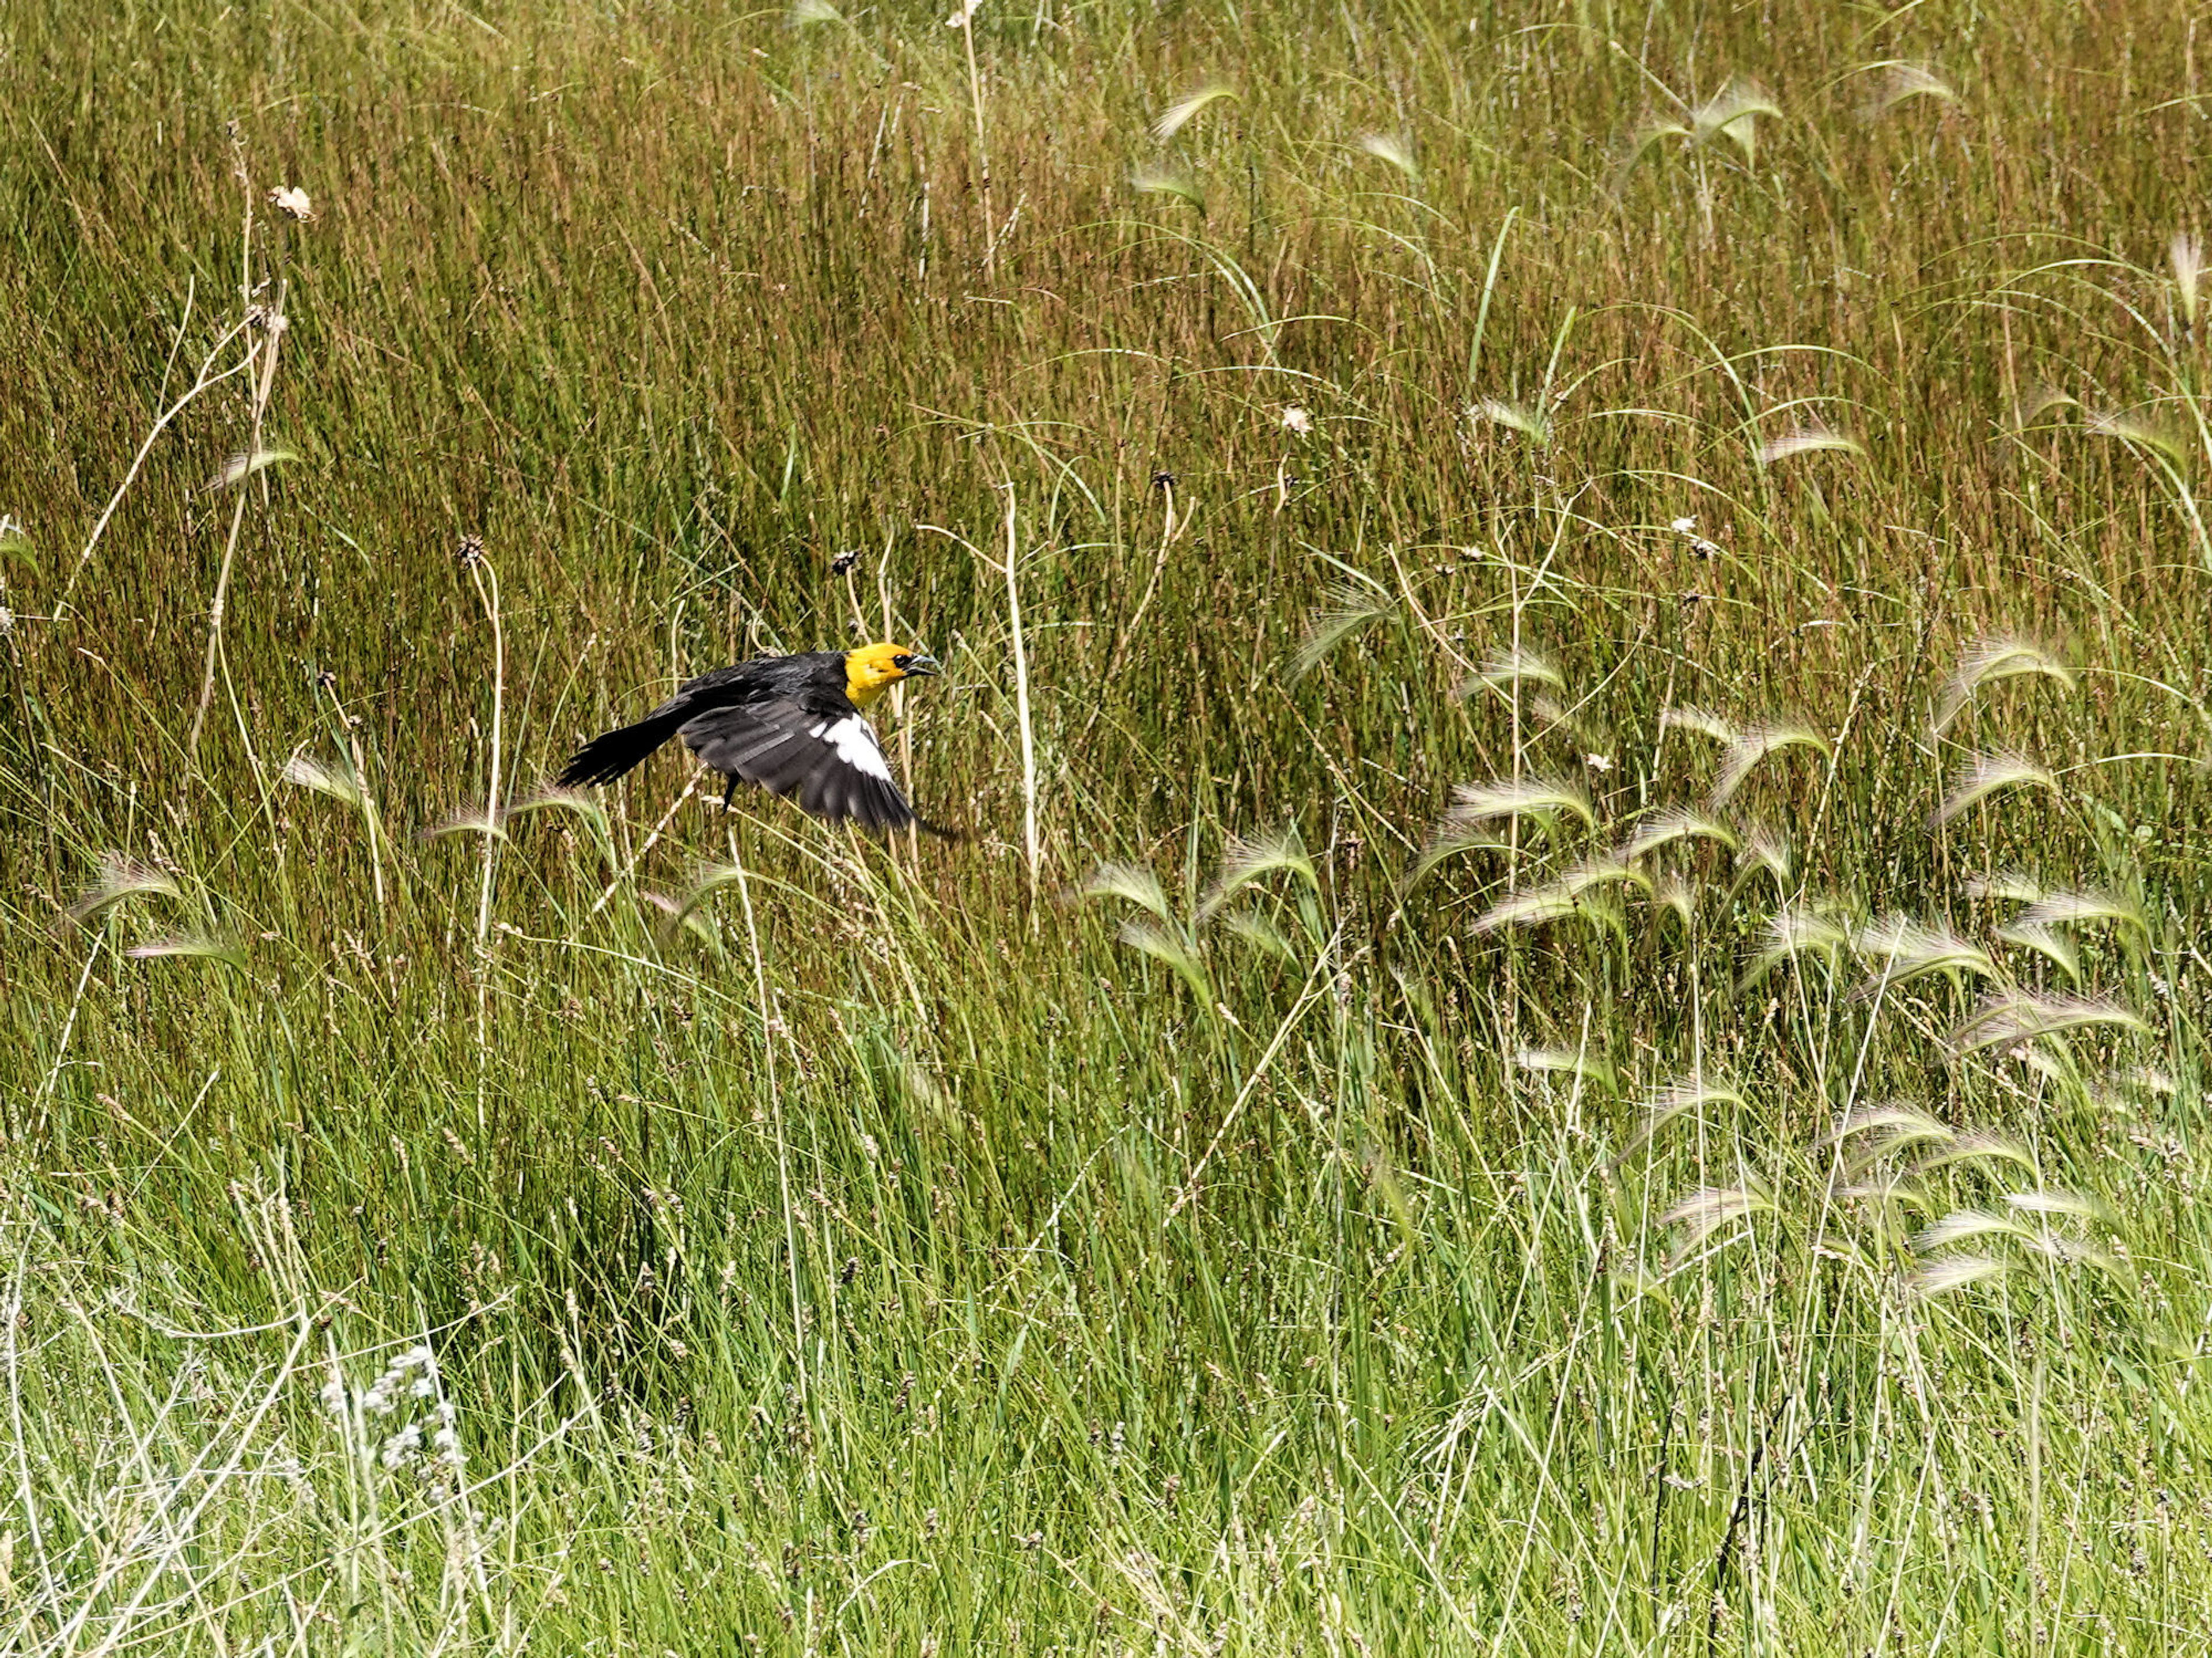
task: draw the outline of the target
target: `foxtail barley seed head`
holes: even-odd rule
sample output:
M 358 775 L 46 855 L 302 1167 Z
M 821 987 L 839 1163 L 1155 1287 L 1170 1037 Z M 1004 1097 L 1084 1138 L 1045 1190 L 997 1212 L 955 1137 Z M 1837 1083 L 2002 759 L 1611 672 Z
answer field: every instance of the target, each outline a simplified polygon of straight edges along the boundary
M 302 753 L 296 753 L 288 760 L 281 774 L 283 780 L 338 800 L 358 810 L 363 803 L 363 791 L 349 759 L 342 758 L 329 766 Z
M 98 919 L 116 906 L 137 896 L 181 896 L 179 887 L 172 877 L 158 869 L 132 860 L 112 852 L 102 856 L 97 875 L 65 913 L 71 920 L 85 924 Z
M 2201 291 L 2201 280 L 2206 265 L 2203 245 L 2193 236 L 2185 232 L 2176 234 L 2169 245 L 2168 257 L 2185 325 L 2192 334 L 2197 327 Z
M 1866 452 L 1863 443 L 1820 420 L 1808 420 L 1761 443 L 1756 455 L 1760 465 L 1768 465 L 1783 459 L 1806 453 L 1839 452 L 1863 459 Z
M 1297 875 L 1308 889 L 1318 892 L 1319 884 L 1315 867 L 1294 825 L 1272 835 L 1232 840 L 1227 849 L 1214 882 L 1200 902 L 1198 913 L 1200 920 L 1211 916 L 1243 889 L 1273 872 L 1288 872 Z
M 1664 847 L 1692 839 L 1710 840 L 1732 850 L 1739 845 L 1736 832 L 1715 818 L 1692 807 L 1675 806 L 1662 809 L 1645 818 L 1613 854 L 1619 861 L 1634 862 Z
M 1167 924 L 1172 920 L 1168 898 L 1157 875 L 1148 867 L 1124 863 L 1103 863 L 1097 867 L 1078 890 L 1076 896 L 1085 899 L 1115 896 L 1136 904 Z
M 1942 103 L 1956 103 L 1957 93 L 1927 64 L 1899 61 L 1883 66 L 1875 90 L 1867 101 L 1863 112 L 1869 120 L 1878 118 L 1911 101 L 1923 99 Z
M 1701 146 L 1723 137 L 1738 147 L 1747 167 L 1755 166 L 1755 120 L 1759 118 L 1781 118 L 1783 112 L 1760 88 L 1749 80 L 1736 76 L 1725 84 L 1720 91 L 1692 111 L 1690 118 L 1693 144 Z
M 1133 919 L 1123 923 L 1116 936 L 1123 944 L 1167 966 L 1186 982 L 1205 1007 L 1212 1008 L 1216 1002 L 1209 974 L 1180 931 L 1150 920 Z
M 1997 992 L 1984 999 L 1970 1017 L 1948 1035 L 1946 1046 L 1957 1056 L 2089 1028 L 2112 1028 L 2143 1033 L 2149 1027 L 2141 1017 L 2106 999 L 2065 995 L 2039 995 L 2022 991 Z
M 1467 412 L 1469 421 L 1491 422 L 1513 430 L 1539 446 L 1548 446 L 1553 433 L 1550 418 L 1542 410 L 1503 399 L 1486 398 L 1468 406 Z
M 1206 208 L 1203 196 L 1194 182 L 1185 174 L 1164 167 L 1143 166 L 1133 169 L 1129 175 L 1129 185 L 1139 193 L 1165 195 L 1182 201 L 1204 215 Z
M 2022 1239 L 2033 1236 L 2035 1229 L 2016 1216 L 1976 1209 L 1954 1210 L 1916 1235 L 1911 1241 L 1915 1248 L 1924 1253 L 1992 1235 Z
M 1443 828 L 1455 829 L 1482 822 L 1526 816 L 1548 820 L 1564 813 L 1577 817 L 1587 826 L 1595 827 L 1594 813 L 1586 789 L 1576 780 L 1555 777 L 1524 779 L 1519 781 L 1499 780 L 1486 783 L 1455 786 L 1453 804 L 1445 815 Z
M 298 459 L 295 452 L 288 449 L 269 447 L 236 452 L 228 457 L 206 487 L 214 492 L 228 489 L 269 466 Z
M 2044 890 L 2034 878 L 2020 870 L 2002 870 L 1967 878 L 1962 884 L 1962 892 L 1970 899 L 2030 903 L 2040 899 Z
M 2112 438 L 2152 452 L 2177 467 L 2186 463 L 2187 446 L 2178 428 L 2156 411 L 2134 410 L 2089 414 L 2085 428 L 2094 435 Z
M 1759 762 L 1771 754 L 1794 747 L 1808 748 L 1831 760 L 1833 756 L 1832 744 L 1826 735 L 1805 721 L 1793 720 L 1775 720 L 1745 728 L 1726 744 L 1712 793 L 1712 801 L 1717 805 L 1731 798 Z
M 2098 889 L 2059 890 L 2038 896 L 2014 919 L 2015 926 L 2033 927 L 2111 922 L 2148 939 L 2148 922 L 2141 908 L 2131 901 Z
M 1945 925 L 1923 923 L 1898 913 L 1856 928 L 1851 938 L 1852 947 L 1876 974 L 1875 981 L 1854 993 L 1869 995 L 1881 982 L 1899 985 L 1933 973 L 1964 973 L 1984 978 L 1996 977 L 1996 966 L 1984 949 L 1961 939 Z
M 1933 732 L 1941 736 L 1982 686 L 2022 676 L 2040 676 L 2054 680 L 2069 691 L 2078 688 L 2078 677 L 2057 648 L 2015 636 L 1992 636 L 1977 640 L 1962 656 L 1959 665 L 1943 687 L 1933 722 Z
M 1738 730 L 1732 721 L 1719 714 L 1697 707 L 1667 707 L 1661 711 L 1661 730 L 1680 729 L 1696 732 L 1723 744 L 1731 744 L 1738 739 Z
M 1300 677 L 1311 671 L 1330 652 L 1379 621 L 1395 620 L 1399 615 L 1398 601 L 1379 590 L 1346 584 L 1332 588 L 1323 606 L 1316 610 L 1310 617 L 1294 660 L 1293 675 Z
M 1702 1187 L 1679 1199 L 1659 1217 L 1656 1223 L 1661 1229 L 1682 1228 L 1669 1267 L 1682 1264 L 1719 1230 L 1759 1214 L 1778 1212 L 1778 1206 L 1773 1193 L 1762 1181 L 1748 1180 L 1738 1186 Z
M 1931 827 L 1942 826 L 1993 794 L 2008 788 L 2025 786 L 2041 789 L 2057 797 L 2060 793 L 2055 775 L 2049 769 L 2014 751 L 1972 754 L 1956 769 L 1943 799 L 1931 817 Z
M 1397 170 L 1410 180 L 1419 179 L 1419 171 L 1409 145 L 1401 136 L 1370 132 L 1357 140 L 1357 146 L 1360 150 L 1385 162 Z
M 2073 938 L 2051 926 L 2015 922 L 1998 929 L 1996 936 L 2002 941 L 2045 957 L 2077 985 L 2081 977 L 2080 950 Z
M 145 943 L 130 948 L 125 954 L 134 960 L 177 957 L 211 961 L 230 968 L 243 975 L 248 971 L 245 950 L 236 940 L 218 935 L 196 932 Z
M 1153 138 L 1163 144 L 1169 142 L 1186 125 L 1212 104 L 1222 100 L 1237 100 L 1238 94 L 1225 83 L 1215 82 L 1202 86 L 1170 106 L 1155 119 L 1151 129 Z
M 1507 689 L 1523 683 L 1544 685 L 1563 692 L 1566 683 L 1555 663 L 1540 651 L 1523 646 L 1500 650 L 1486 659 L 1468 690 L 1478 685 L 1494 689 Z
M 1963 1254 L 1944 1255 L 1925 1264 L 1911 1277 L 1908 1288 L 1917 1297 L 1929 1298 L 2002 1278 L 2014 1270 L 2009 1263 L 1991 1256 Z

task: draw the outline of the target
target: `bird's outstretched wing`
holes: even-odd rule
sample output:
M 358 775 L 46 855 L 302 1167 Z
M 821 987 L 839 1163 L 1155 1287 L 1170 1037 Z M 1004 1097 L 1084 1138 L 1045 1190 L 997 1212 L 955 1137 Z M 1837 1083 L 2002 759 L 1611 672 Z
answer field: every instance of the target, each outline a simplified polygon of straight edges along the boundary
M 915 815 L 896 785 L 868 721 L 857 713 L 810 708 L 787 698 L 777 697 L 710 709 L 689 720 L 680 729 L 684 741 L 702 763 L 719 772 L 793 799 L 809 813 L 833 821 L 850 819 L 877 831 L 901 829 L 915 822 Z

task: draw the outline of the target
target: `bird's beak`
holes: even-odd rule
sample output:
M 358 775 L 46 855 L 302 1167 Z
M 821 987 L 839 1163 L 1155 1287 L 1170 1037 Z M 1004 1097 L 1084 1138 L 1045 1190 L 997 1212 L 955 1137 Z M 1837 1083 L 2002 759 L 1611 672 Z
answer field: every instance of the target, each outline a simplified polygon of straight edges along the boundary
M 934 677 L 941 672 L 940 665 L 935 659 L 927 656 L 914 656 L 907 665 L 905 672 L 908 677 Z

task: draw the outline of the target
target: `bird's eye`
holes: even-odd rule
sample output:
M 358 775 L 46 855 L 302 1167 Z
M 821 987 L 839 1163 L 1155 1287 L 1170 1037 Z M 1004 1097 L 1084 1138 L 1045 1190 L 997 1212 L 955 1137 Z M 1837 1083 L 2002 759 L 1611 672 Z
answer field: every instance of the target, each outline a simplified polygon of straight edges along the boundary
M 903 673 L 910 667 L 914 659 L 910 654 L 901 654 L 893 658 L 893 666 Z

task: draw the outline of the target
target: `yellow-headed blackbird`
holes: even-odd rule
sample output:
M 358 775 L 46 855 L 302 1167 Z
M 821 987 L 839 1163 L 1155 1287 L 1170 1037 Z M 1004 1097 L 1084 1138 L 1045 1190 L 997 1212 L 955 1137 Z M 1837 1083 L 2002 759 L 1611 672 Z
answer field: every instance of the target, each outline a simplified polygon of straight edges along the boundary
M 900 793 L 863 710 L 901 679 L 939 673 L 935 659 L 898 645 L 878 643 L 848 652 L 819 652 L 750 660 L 696 677 L 640 721 L 597 737 L 577 753 L 558 777 L 562 786 L 611 782 L 633 768 L 678 732 L 702 763 L 730 779 L 722 799 L 726 808 L 739 780 L 754 783 L 828 821 L 854 820 L 873 830 L 896 830 L 915 823 L 936 835 L 953 834 L 918 817 Z

